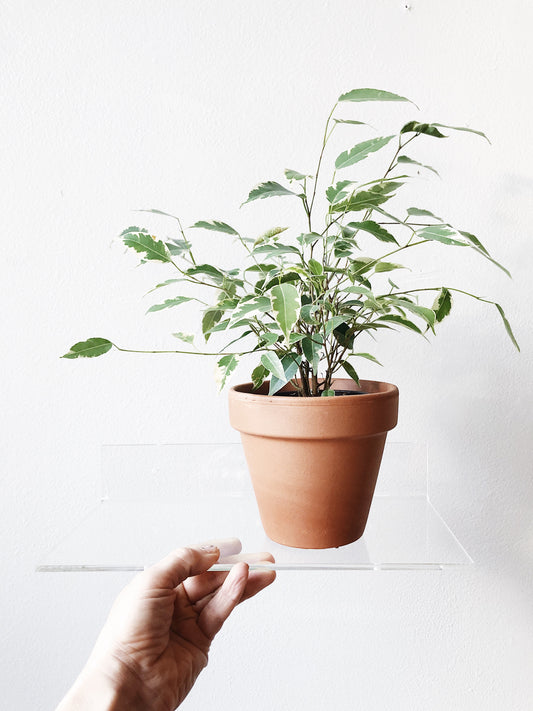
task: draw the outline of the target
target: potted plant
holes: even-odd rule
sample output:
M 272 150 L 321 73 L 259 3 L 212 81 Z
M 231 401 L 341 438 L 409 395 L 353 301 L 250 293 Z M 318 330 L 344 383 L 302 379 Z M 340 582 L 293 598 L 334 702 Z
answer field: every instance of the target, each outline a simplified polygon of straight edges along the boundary
M 144 227 L 130 226 L 121 233 L 124 244 L 142 254 L 142 262 L 165 262 L 175 277 L 157 285 L 157 291 L 173 289 L 179 283 L 180 293 L 150 307 L 149 312 L 172 308 L 196 298 L 197 288 L 204 287 L 210 298 L 201 308 L 201 330 L 206 343 L 225 337 L 223 345 L 196 351 L 191 334 L 172 334 L 187 346 L 170 352 L 216 356 L 221 388 L 244 355 L 255 359 L 250 382 L 230 388 L 230 422 L 241 434 L 265 531 L 274 541 L 295 547 L 322 548 L 348 544 L 363 535 L 387 433 L 397 422 L 398 390 L 393 384 L 359 379 L 357 363 L 377 359 L 358 343 L 384 329 L 405 329 L 426 338 L 450 312 L 455 293 L 494 305 L 514 346 L 519 347 L 500 304 L 448 285 L 406 289 L 401 287 L 402 255 L 433 242 L 454 250 L 471 249 L 503 270 L 475 235 L 456 228 L 428 210 L 418 207 L 398 208 L 402 187 L 421 171 L 437 172 L 412 157 L 413 143 L 422 137 L 441 140 L 450 131 L 468 131 L 486 139 L 481 131 L 435 123 L 407 122 L 396 135 L 366 138 L 336 156 L 332 179 L 322 183 L 323 158 L 332 132 L 345 123 L 360 132 L 365 123 L 336 115 L 338 105 L 368 101 L 407 102 L 405 97 L 376 89 L 357 89 L 341 95 L 327 119 L 317 165 L 313 174 L 285 169 L 285 182 L 266 181 L 253 188 L 244 203 L 280 196 L 299 201 L 304 219 L 296 229 L 273 227 L 259 236 L 244 235 L 228 224 L 219 220 L 198 221 L 185 231 L 179 218 L 157 210 L 148 210 L 175 220 L 177 236 L 160 240 Z M 189 235 L 196 229 L 211 230 L 241 243 L 244 259 L 234 268 L 223 268 L 200 259 Z M 131 351 L 101 337 L 75 343 L 64 358 L 95 357 L 110 350 Z M 359 177 L 351 171 L 378 150 L 385 160 L 378 177 Z M 317 199 L 325 188 L 325 206 L 320 223 L 316 218 Z M 193 294 L 180 291 L 187 284 L 194 289 Z

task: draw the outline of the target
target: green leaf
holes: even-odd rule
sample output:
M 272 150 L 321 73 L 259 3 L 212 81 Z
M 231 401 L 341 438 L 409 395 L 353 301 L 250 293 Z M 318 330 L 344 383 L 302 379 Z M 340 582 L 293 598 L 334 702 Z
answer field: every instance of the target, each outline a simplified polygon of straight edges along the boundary
M 421 163 L 404 155 L 397 157 L 397 162 L 401 164 L 409 164 L 416 165 L 420 167 L 425 168 L 431 171 L 437 175 L 440 175 L 435 169 L 430 166 Z
M 283 381 L 285 374 L 282 363 L 277 354 L 272 351 L 268 351 L 261 356 L 261 362 L 268 372 L 279 379 Z
M 362 125 L 366 125 L 368 126 L 369 124 L 357 120 L 341 119 L 334 118 L 333 121 L 338 124 L 343 124 Z
M 147 229 L 136 226 L 131 226 L 126 228 L 120 233 L 120 237 L 128 236 L 128 235 L 132 234 L 134 235 L 138 233 L 149 235 L 149 233 Z
M 310 364 L 311 362 L 314 372 L 316 373 L 318 366 L 320 354 L 323 344 L 323 336 L 320 334 L 315 334 L 311 337 L 305 337 L 302 341 L 302 349 L 305 357 Z
M 351 378 L 354 380 L 358 387 L 360 387 L 360 383 L 359 378 L 357 373 L 351 364 L 346 360 L 344 360 L 341 365 Z
M 511 328 L 510 324 L 505 314 L 503 309 L 499 303 L 494 303 L 502 319 L 507 333 L 515 347 L 516 347 L 519 352 L 520 348 Z
M 442 223 L 443 219 L 435 215 L 431 212 L 425 209 L 415 208 L 417 207 L 412 207 L 407 209 L 407 213 L 409 216 L 430 217 L 439 221 Z
M 233 277 L 229 271 L 224 277 L 222 284 L 220 285 L 219 304 L 221 301 L 228 302 L 233 302 L 238 303 L 235 300 L 237 289 L 238 287 L 242 287 L 244 283 L 241 279 L 237 279 Z
M 308 261 L 308 265 L 311 273 L 314 275 L 319 276 L 323 274 L 323 265 L 319 262 L 316 260 L 312 258 L 311 257 Z
M 230 354 L 222 357 L 217 363 L 217 371 L 215 377 L 219 385 L 221 391 L 224 387 L 228 378 L 238 365 L 238 359 L 236 355 Z
M 62 358 L 73 359 L 81 357 L 96 357 L 104 354 L 112 348 L 113 344 L 109 340 L 97 337 L 93 337 L 85 341 L 75 343 L 66 354 L 62 356 Z
M 250 326 L 253 322 L 254 324 L 254 320 L 249 318 L 244 317 L 236 321 L 230 323 L 229 328 L 232 329 Z M 213 329 L 214 332 L 217 329 Z M 242 333 L 241 336 L 242 338 Z
M 356 240 L 336 239 L 334 245 L 334 255 L 336 259 L 348 258 L 352 256 L 352 251 L 357 248 Z
M 374 298 L 373 292 L 369 289 L 365 287 L 361 286 L 349 286 L 340 290 L 343 292 L 359 294 L 365 295 Z
M 172 218 L 180 222 L 180 218 L 176 216 L 158 209 L 138 209 L 136 211 L 156 214 Z
M 280 336 L 277 333 L 268 331 L 269 332 L 262 333 L 260 336 L 261 339 L 266 346 L 273 346 L 278 340 Z
M 165 262 L 171 261 L 165 245 L 162 241 L 157 240 L 148 234 L 145 230 L 139 231 L 138 228 L 130 227 L 121 233 L 124 244 L 138 252 L 144 254 L 144 258 L 148 260 L 155 260 Z
M 334 235 L 328 235 L 326 239 L 326 245 L 328 246 L 332 243 L 334 243 L 338 240 L 340 236 L 344 239 L 352 242 L 355 246 L 356 244 L 354 237 L 357 231 L 347 225 L 339 225 L 340 231 L 340 235 Z
M 330 318 L 326 323 L 325 330 L 327 335 L 329 335 L 342 324 L 346 321 L 346 317 L 337 315 Z
M 335 161 L 335 168 L 338 170 L 352 165 L 366 158 L 371 153 L 379 150 L 390 142 L 389 141 L 395 136 L 390 136 L 371 139 L 362 142 L 356 145 L 352 148 L 340 154 Z
M 263 274 L 267 274 L 269 272 L 273 270 L 278 269 L 278 266 L 274 264 L 268 264 L 255 264 L 250 266 L 245 269 L 246 272 L 250 271 L 251 272 L 259 272 Z
M 286 178 L 290 181 L 302 181 L 309 177 L 313 177 L 312 176 L 303 174 L 299 172 L 290 169 L 286 169 L 284 172 Z
M 395 237 L 380 225 L 374 221 L 370 220 L 366 220 L 361 222 L 352 222 L 347 225 L 359 230 L 362 230 L 371 234 L 381 241 L 386 242 L 398 243 Z
M 347 225 L 339 225 L 340 229 L 340 234 L 334 235 L 328 235 L 326 241 L 326 246 L 329 247 L 332 243 L 337 251 L 344 251 L 349 252 L 354 249 L 359 249 L 358 245 L 354 237 L 356 233 L 355 229 Z
M 346 180 L 335 183 L 335 186 L 329 186 L 326 190 L 326 195 L 327 199 L 330 204 L 334 204 L 344 199 L 349 194 L 344 189 L 349 185 L 353 184 L 353 181 Z
M 435 314 L 436 320 L 439 323 L 450 313 L 452 305 L 452 299 L 451 292 L 443 286 L 432 305 L 432 308 Z
M 288 282 L 292 282 L 301 281 L 301 277 L 299 273 L 295 271 L 290 271 L 275 276 L 270 279 L 264 284 L 263 289 L 264 291 L 268 291 L 274 285 Z
M 343 322 L 338 325 L 333 331 L 333 334 L 337 342 L 344 348 L 350 349 L 353 347 L 354 339 L 354 333 L 352 329 L 347 324 Z
M 260 363 L 252 372 L 251 377 L 254 389 L 258 389 L 262 384 L 266 378 L 268 374 L 268 370 Z
M 405 318 L 398 315 L 388 314 L 387 315 L 381 316 L 376 320 L 380 321 L 384 321 L 396 323 L 406 328 L 422 335 L 422 330 L 412 322 Z
M 430 225 L 432 226 L 422 228 L 421 230 L 417 231 L 417 236 L 429 241 L 437 241 L 443 244 L 457 246 L 468 246 L 465 242 L 454 239 L 451 235 L 457 234 L 455 232 L 445 225 Z
M 323 391 L 322 390 L 321 397 L 335 397 L 335 391 L 332 389 L 328 389 Z
M 171 308 L 178 305 L 194 300 L 192 297 L 179 296 L 172 299 L 167 299 L 162 303 L 153 305 L 148 309 L 146 313 L 156 312 L 164 309 Z
M 459 234 L 466 238 L 477 250 L 482 252 L 486 257 L 490 257 L 490 256 L 487 250 L 476 236 L 468 232 L 464 231 L 458 230 Z
M 388 272 L 397 269 L 406 269 L 406 267 L 402 265 L 394 263 L 382 261 L 378 261 L 375 266 L 374 269 L 376 273 Z
M 287 341 L 289 340 L 289 335 L 299 316 L 300 308 L 300 300 L 299 293 L 296 287 L 289 283 L 284 283 L 271 288 L 271 301 L 273 314 L 277 322 Z
M 401 223 L 402 221 L 400 218 L 393 215 L 385 210 L 381 207 L 377 206 L 375 206 L 371 209 L 375 210 L 390 220 L 395 223 Z
M 354 102 L 381 101 L 395 101 L 411 103 L 416 106 L 416 104 L 407 98 L 387 91 L 369 88 L 363 88 L 361 89 L 356 89 L 341 95 L 338 99 L 339 102 L 347 101 Z
M 274 196 L 281 196 L 292 195 L 297 196 L 297 193 L 291 191 L 274 181 L 266 181 L 268 182 L 261 183 L 251 190 L 247 199 L 243 204 L 243 205 L 258 199 L 262 199 Z
M 307 245 L 311 244 L 323 238 L 319 233 L 312 232 L 310 233 L 302 233 L 296 238 L 298 242 L 302 245 Z
M 384 323 L 379 323 L 375 321 L 371 323 L 358 324 L 357 329 L 358 331 L 369 330 L 376 330 L 381 329 L 396 330 Z
M 186 270 L 186 274 L 192 276 L 206 276 L 219 285 L 223 283 L 225 278 L 224 274 L 219 270 L 213 266 L 208 264 L 199 264 L 201 265 L 196 265 Z
M 376 264 L 376 260 L 369 257 L 360 257 L 357 259 L 352 260 L 349 266 L 349 276 L 353 277 L 357 277 L 367 272 Z
M 192 345 L 194 341 L 194 335 L 192 334 L 187 334 L 180 332 L 176 332 L 171 335 L 184 342 L 188 343 Z
M 376 358 L 372 355 L 368 353 L 364 352 L 366 353 L 354 353 L 349 356 L 352 357 L 361 357 L 371 361 L 381 366 L 382 366 L 382 363 Z
M 316 325 L 320 323 L 320 320 L 313 315 L 320 310 L 320 306 L 316 304 L 304 304 L 301 308 L 300 316 L 305 323 L 312 325 Z
M 476 236 L 466 231 L 458 230 L 458 233 L 464 237 L 470 242 L 472 247 L 483 256 L 499 268 L 511 279 L 511 273 L 501 264 L 494 259 L 488 252 Z
M 238 306 L 235 310 L 231 318 L 232 321 L 236 321 L 242 318 L 251 312 L 258 311 L 263 313 L 271 309 L 271 304 L 270 297 L 265 296 L 259 296 L 246 300 L 248 301 L 241 300 Z
M 210 221 L 199 221 L 192 225 L 191 228 L 202 228 L 207 230 L 230 234 L 238 236 L 239 234 L 236 230 L 226 223 L 219 221 L 214 220 Z
M 254 245 L 258 245 L 262 243 L 267 242 L 288 229 L 288 227 L 275 227 L 266 231 L 262 234 L 254 241 Z
M 487 140 L 489 144 L 491 143 L 487 136 L 481 131 L 468 128 L 464 127 L 458 127 L 446 125 L 439 123 L 434 123 L 431 125 L 451 130 L 461 131 L 465 132 L 469 132 L 480 136 Z
M 179 278 L 173 278 L 157 284 L 154 288 L 147 292 L 147 294 L 151 293 L 156 290 L 169 285 L 176 283 L 185 281 L 185 279 Z
M 230 323 L 230 318 L 225 319 L 220 321 L 213 326 L 209 329 L 208 329 L 204 335 L 211 335 L 212 333 L 224 331 L 228 328 Z
M 220 298 L 217 303 L 216 307 L 223 311 L 232 310 L 237 307 L 240 302 L 239 298 Z
M 202 332 L 204 335 L 206 342 L 209 339 L 210 333 L 214 326 L 221 320 L 223 315 L 223 311 L 216 308 L 210 308 L 205 311 L 202 320 Z
M 370 192 L 374 192 L 379 194 L 388 195 L 401 187 L 404 183 L 404 181 L 380 180 L 377 184 L 370 188 Z
M 276 243 L 270 244 L 264 244 L 254 248 L 252 254 L 264 254 L 270 257 L 279 257 L 284 254 L 288 254 L 290 253 L 300 255 L 298 248 L 292 245 L 287 245 Z
M 274 395 L 279 390 L 296 375 L 301 360 L 300 356 L 295 357 L 291 354 L 287 354 L 282 357 L 281 361 L 284 372 L 284 377 L 280 379 L 274 375 L 271 377 L 269 389 L 269 395 Z
M 436 315 L 433 309 L 430 309 L 426 307 L 420 306 L 406 299 L 390 297 L 386 300 L 391 304 L 398 306 L 402 309 L 409 311 L 420 317 L 433 329 L 436 319 Z
M 439 131 L 436 125 L 432 124 L 424 123 L 420 123 L 415 121 L 411 121 L 403 126 L 400 132 L 402 134 L 412 132 L 419 134 L 423 134 L 439 138 L 446 138 L 446 136 Z
M 345 201 L 343 201 L 331 206 L 331 212 L 353 212 L 370 209 L 382 204 L 388 200 L 389 196 L 370 191 L 359 191 L 359 192 L 351 196 Z
M 185 252 L 190 251 L 192 244 L 186 240 L 182 240 L 174 239 L 175 240 L 170 240 L 165 243 L 167 248 L 169 252 L 172 256 L 177 256 L 181 255 Z

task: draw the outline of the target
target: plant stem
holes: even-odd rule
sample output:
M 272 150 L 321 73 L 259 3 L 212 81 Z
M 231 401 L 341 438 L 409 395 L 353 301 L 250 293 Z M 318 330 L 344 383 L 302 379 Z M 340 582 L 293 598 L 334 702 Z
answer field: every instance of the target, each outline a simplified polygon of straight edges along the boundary
M 480 301 L 488 304 L 495 305 L 494 301 L 484 298 L 463 290 L 457 288 L 445 286 L 438 287 L 429 287 L 407 290 L 402 290 L 391 292 L 391 295 L 398 295 L 405 294 L 428 291 L 440 291 L 443 289 L 463 294 Z
M 381 222 L 381 221 L 376 224 L 385 225 L 387 224 L 391 225 L 395 224 L 402 225 L 407 227 L 412 226 L 421 226 L 425 227 L 432 226 L 436 223 L 416 223 L 412 222 L 392 221 L 385 221 Z
M 309 208 L 309 213 L 311 214 L 313 207 L 315 199 L 319 174 L 323 156 L 326 145 L 331 133 L 331 131 L 328 135 L 328 129 L 331 118 L 338 104 L 338 101 L 333 107 L 327 119 L 324 134 L 323 143 L 318 162 L 314 180 L 313 192 Z
M 180 220 L 177 216 L 176 218 L 179 226 L 180 231 L 185 242 L 189 242 L 188 241 L 186 237 Z M 196 267 L 196 262 L 192 252 L 192 248 L 187 249 L 192 262 Z
M 222 352 L 205 352 L 197 351 L 175 350 L 150 350 L 128 349 L 117 346 L 115 343 L 112 343 L 113 347 L 122 352 L 149 354 L 181 354 L 207 356 L 220 356 Z M 248 350 L 250 351 L 245 351 L 230 353 L 224 353 L 224 355 L 231 355 L 240 356 L 257 352 L 257 350 Z

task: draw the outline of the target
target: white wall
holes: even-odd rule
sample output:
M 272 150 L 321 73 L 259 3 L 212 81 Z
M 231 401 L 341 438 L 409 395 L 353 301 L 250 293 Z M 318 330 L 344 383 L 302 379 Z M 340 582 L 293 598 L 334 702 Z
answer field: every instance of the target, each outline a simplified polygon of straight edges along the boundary
M 523 349 L 518 355 L 506 338 L 496 311 L 471 300 L 457 300 L 455 312 L 432 345 L 407 336 L 385 339 L 374 351 L 387 366 L 365 374 L 399 383 L 402 417 L 393 439 L 428 442 L 439 505 L 475 560 L 475 567 L 457 572 L 280 574 L 274 587 L 238 611 L 214 646 L 211 663 L 183 708 L 192 709 L 364 709 L 370 711 L 527 710 L 532 694 L 531 526 L 532 344 L 531 320 L 532 194 L 530 4 L 525 0 L 446 0 L 380 1 L 210 1 L 3 1 L 1 22 L 2 94 L 2 390 L 1 545 L 2 549 L 0 694 L 4 708 L 50 710 L 82 665 L 112 599 L 127 578 L 120 575 L 45 575 L 32 572 L 39 557 L 94 503 L 100 443 L 210 441 L 235 438 L 225 421 L 225 398 L 215 395 L 211 362 L 114 354 L 90 362 L 58 359 L 76 339 L 105 335 L 124 345 L 164 346 L 175 323 L 164 315 L 143 316 L 146 305 L 140 298 L 154 279 L 112 240 L 122 227 L 142 219 L 130 210 L 151 206 L 180 214 L 186 223 L 216 217 L 255 233 L 288 219 L 290 207 L 281 199 L 237 209 L 250 187 L 261 180 L 280 178 L 285 167 L 312 171 L 325 117 L 339 93 L 357 87 L 379 87 L 411 97 L 423 111 L 402 105 L 350 107 L 350 115 L 395 129 L 411 118 L 482 128 L 493 144 L 462 133 L 442 142 L 421 139 L 417 157 L 440 168 L 444 180 L 423 182 L 424 205 L 478 235 L 515 276 L 512 282 L 490 264 L 436 247 L 431 268 L 435 276 L 503 302 Z M 223 253 L 219 240 L 201 234 L 210 251 Z M 341 149 L 359 140 L 346 126 Z

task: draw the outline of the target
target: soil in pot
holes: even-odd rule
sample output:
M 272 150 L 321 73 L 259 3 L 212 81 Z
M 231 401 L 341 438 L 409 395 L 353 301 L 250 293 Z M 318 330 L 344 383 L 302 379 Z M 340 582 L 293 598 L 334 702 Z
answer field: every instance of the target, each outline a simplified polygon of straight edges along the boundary
M 364 391 L 358 390 L 359 391 L 341 390 L 335 390 L 335 397 L 344 396 L 359 395 L 364 394 Z M 275 397 L 299 397 L 297 390 L 288 390 L 286 391 L 280 391 L 273 396 Z

